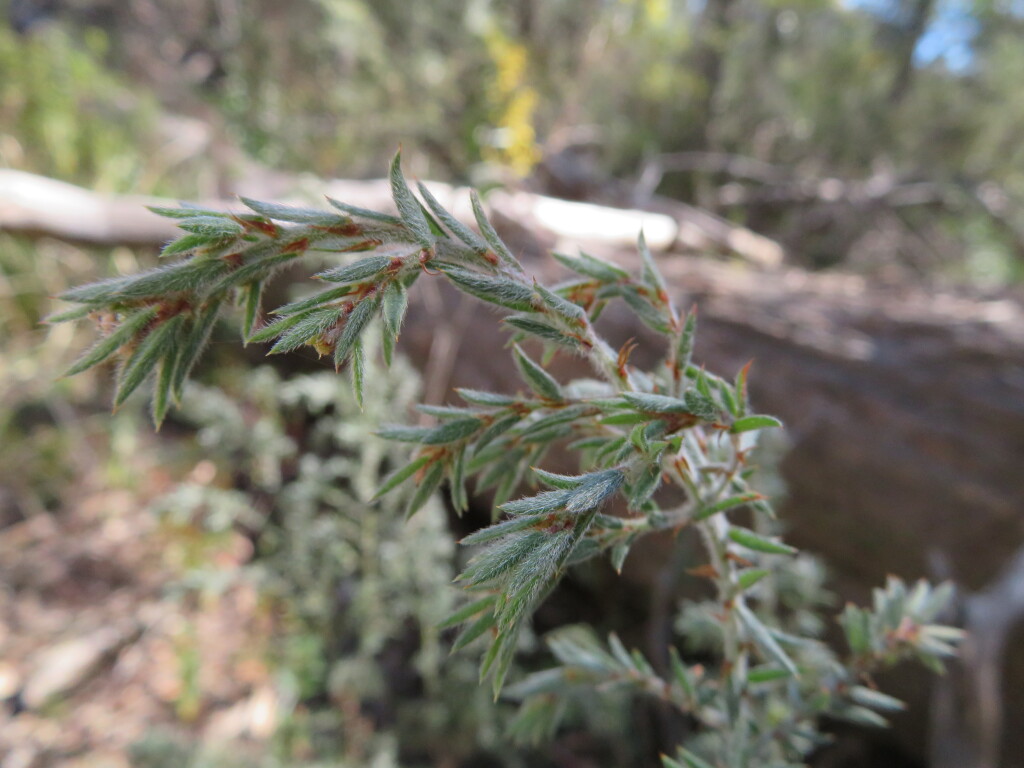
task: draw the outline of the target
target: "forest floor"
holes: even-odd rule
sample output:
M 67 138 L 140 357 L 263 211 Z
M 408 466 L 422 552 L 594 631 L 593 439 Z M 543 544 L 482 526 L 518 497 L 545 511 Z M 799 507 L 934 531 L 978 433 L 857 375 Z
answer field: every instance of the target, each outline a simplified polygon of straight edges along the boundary
M 268 629 L 273 622 L 252 585 L 233 577 L 252 554 L 245 538 L 216 542 L 211 567 L 220 573 L 222 590 L 182 589 L 182 565 L 212 543 L 189 539 L 189 529 L 166 524 L 148 510 L 149 502 L 168 490 L 173 479 L 155 460 L 157 450 L 137 450 L 127 470 L 132 482 L 110 485 L 98 461 L 93 473 L 63 495 L 76 501 L 58 512 L 36 515 L 0 530 L 0 764 L 6 768 L 46 768 L 50 766 L 93 766 L 184 765 L 196 744 L 230 743 L 236 754 L 240 740 L 257 744 L 276 728 L 277 700 L 265 660 Z M 193 478 L 212 480 L 213 466 L 201 461 L 192 472 Z

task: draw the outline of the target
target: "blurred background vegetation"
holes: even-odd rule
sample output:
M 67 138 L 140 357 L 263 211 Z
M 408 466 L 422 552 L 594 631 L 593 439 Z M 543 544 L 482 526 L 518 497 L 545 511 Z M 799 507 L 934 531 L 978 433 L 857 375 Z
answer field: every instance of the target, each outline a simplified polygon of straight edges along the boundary
M 982 293 L 1018 285 L 1024 276 L 1024 7 L 1016 0 L 517 0 L 291 0 L 0 0 L 0 166 L 50 176 L 106 193 L 142 193 L 190 199 L 226 196 L 241 178 L 379 177 L 398 144 L 419 177 L 526 189 L 632 208 L 666 197 L 693 203 L 782 242 L 792 265 L 818 270 L 840 268 L 883 280 L 909 279 Z M 251 378 L 251 362 L 234 343 L 215 344 L 200 378 L 185 412 L 157 438 L 135 404 L 110 418 L 102 375 L 60 380 L 60 372 L 90 340 L 85 329 L 39 325 L 66 286 L 155 264 L 156 253 L 125 248 L 93 249 L 0 233 L 0 523 L 23 563 L 5 563 L 0 690 L 14 723 L 0 740 L 13 765 L 54 765 L 73 756 L 141 766 L 265 764 L 206 745 L 211 713 L 242 701 L 259 710 L 261 691 L 273 689 L 275 752 L 256 754 L 269 765 L 569 765 L 572 733 L 543 758 L 498 746 L 508 712 L 476 691 L 470 659 L 438 672 L 442 647 L 430 628 L 446 609 L 445 586 L 454 571 L 452 537 L 440 506 L 409 530 L 390 514 L 363 516 L 371 468 L 387 466 L 385 455 L 366 456 L 352 407 L 326 378 L 294 378 L 312 365 L 301 359 Z M 21 716 L 22 658 L 63 634 L 65 621 L 86 629 L 112 620 L 95 601 L 105 588 L 128 595 L 121 612 L 157 611 L 127 635 L 149 637 L 168 681 L 153 683 L 158 719 L 110 740 L 83 705 L 73 734 L 56 737 L 46 722 L 71 716 L 66 704 L 49 702 L 32 722 Z M 249 661 L 222 660 L 233 687 L 210 682 L 202 637 L 234 617 L 252 632 L 237 640 Z M 630 722 L 595 711 L 606 741 L 575 765 L 641 764 L 614 736 Z M 74 683 L 87 699 L 115 695 L 113 686 L 83 679 Z M 394 607 L 384 616 L 365 611 L 381 598 Z M 269 737 L 251 722 L 233 735 Z M 26 607 L 23 590 L 51 596 Z M 388 385 L 398 390 L 416 377 L 410 372 Z M 125 546 L 151 555 L 122 560 Z M 62 560 L 48 571 L 36 556 Z M 128 534 L 110 520 L 130 521 Z

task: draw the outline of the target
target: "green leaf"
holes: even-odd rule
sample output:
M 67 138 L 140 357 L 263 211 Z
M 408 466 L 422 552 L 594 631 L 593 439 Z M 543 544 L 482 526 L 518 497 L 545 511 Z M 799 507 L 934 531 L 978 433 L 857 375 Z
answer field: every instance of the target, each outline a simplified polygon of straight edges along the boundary
M 629 507 L 634 510 L 640 509 L 643 505 L 654 493 L 660 485 L 662 473 L 660 461 L 656 461 L 644 467 L 632 484 L 628 499 Z
M 734 389 L 736 394 L 736 407 L 733 414 L 737 417 L 741 417 L 745 412 L 748 402 L 747 383 L 748 373 L 753 361 L 751 360 L 741 368 L 736 377 L 734 385 Z
M 463 388 L 457 388 L 456 391 L 463 400 L 472 404 L 486 406 L 506 406 L 511 405 L 517 402 L 515 398 L 501 394 Z
M 281 335 L 308 317 L 314 312 L 327 308 L 315 307 L 315 308 L 288 316 L 263 327 L 251 335 L 246 339 L 246 343 L 258 343 L 268 341 Z M 335 312 L 340 311 L 340 307 L 333 308 Z
M 468 546 L 484 544 L 504 537 L 516 532 L 538 527 L 542 517 L 534 515 L 526 515 L 510 518 L 481 529 L 461 539 L 459 543 Z
M 44 318 L 43 323 L 52 325 L 80 319 L 87 316 L 94 311 L 94 307 L 86 305 L 59 312 L 54 312 Z
M 604 417 L 599 422 L 605 425 L 634 425 L 648 422 L 650 417 L 640 413 L 622 413 Z
M 115 408 L 121 405 L 127 398 L 154 370 L 161 356 L 173 354 L 173 349 L 169 348 L 169 343 L 184 319 L 182 315 L 176 315 L 164 321 L 144 337 L 122 369 L 118 381 L 114 402 Z
M 691 673 L 683 663 L 675 646 L 670 646 L 669 648 L 671 667 L 674 677 L 688 702 L 695 702 L 697 693 L 693 678 Z
M 518 345 L 513 345 L 514 359 L 518 370 L 523 379 L 537 395 L 549 401 L 562 401 L 561 389 L 556 380 L 541 367 L 527 356 Z
M 568 347 L 575 350 L 580 350 L 584 348 L 582 341 L 578 338 L 568 335 L 561 330 L 545 322 L 523 315 L 515 315 L 504 318 L 505 323 L 520 331 L 547 341 Z
M 474 446 L 474 450 L 478 453 L 487 445 L 500 436 L 518 424 L 520 420 L 519 414 L 511 414 L 495 421 L 480 434 L 475 441 Z
M 517 311 L 533 311 L 534 293 L 530 288 L 507 277 L 485 275 L 453 266 L 441 266 L 442 271 L 459 287 L 466 292 L 482 300 Z
M 586 324 L 586 311 L 580 306 L 551 291 L 535 281 L 534 289 L 542 299 L 543 303 L 562 319 L 571 325 L 582 327 Z
M 423 439 L 431 430 L 431 428 L 410 426 L 406 425 L 388 425 L 379 429 L 376 434 L 383 439 L 401 442 L 422 443 Z
M 518 623 L 498 635 L 492 643 L 487 655 L 481 665 L 481 678 L 488 674 L 492 676 L 492 688 L 494 699 L 497 700 L 501 692 L 502 687 L 516 650 L 516 640 L 520 628 Z
M 748 569 L 741 572 L 737 578 L 737 585 L 740 591 L 745 591 L 757 583 L 770 574 L 770 571 L 765 569 Z
M 180 343 L 176 338 L 172 344 L 173 351 L 161 359 L 159 363 L 159 370 L 152 400 L 152 416 L 156 430 L 159 430 L 166 415 L 173 392 L 174 372 L 181 350 Z M 181 336 L 183 331 L 187 331 L 186 326 L 182 322 L 178 326 L 175 336 Z
M 364 258 L 350 264 L 344 265 L 318 273 L 315 277 L 329 282 L 344 283 L 354 283 L 378 274 L 388 268 L 391 263 L 391 257 L 384 255 L 377 255 Z
M 448 420 L 470 416 L 475 417 L 480 413 L 475 409 L 442 405 L 418 404 L 415 407 L 417 411 L 429 415 L 435 416 L 442 420 Z
M 702 508 L 694 515 L 693 520 L 698 521 L 704 520 L 716 514 L 744 505 L 762 498 L 761 494 L 749 492 L 730 497 L 720 501 L 712 505 Z
M 314 341 L 336 324 L 341 316 L 341 307 L 326 307 L 311 311 L 305 315 L 281 336 L 273 346 L 268 354 L 279 354 L 292 351 L 303 345 Z
M 352 352 L 360 335 L 376 312 L 379 302 L 378 297 L 367 297 L 358 303 L 349 314 L 346 320 L 341 335 L 335 345 L 333 357 L 336 368 L 340 368 Z
M 624 472 L 618 469 L 611 469 L 592 473 L 584 476 L 584 480 L 575 488 L 566 492 L 568 495 L 564 507 L 568 513 L 577 513 L 598 508 L 606 499 L 617 491 L 622 484 L 625 477 Z
M 417 188 L 430 209 L 455 236 L 479 255 L 487 253 L 489 249 L 486 242 L 447 211 L 432 194 L 428 188 L 421 182 L 417 182 Z
M 559 489 L 551 491 L 546 491 L 536 495 L 522 498 L 502 504 L 499 508 L 511 515 L 534 515 L 546 513 L 563 509 L 568 497 L 568 491 Z
M 785 668 L 781 668 L 771 665 L 765 665 L 750 669 L 747 674 L 747 682 L 753 684 L 771 682 L 792 677 L 791 672 Z
M 566 532 L 545 534 L 537 546 L 533 547 L 508 575 L 504 584 L 505 600 L 496 607 L 499 630 L 519 623 L 525 616 L 541 595 L 554 581 L 559 570 L 572 551 L 576 542 L 576 537 Z
M 760 648 L 763 653 L 781 665 L 794 677 L 799 677 L 798 670 L 792 660 L 781 647 L 761 620 L 743 603 L 738 601 L 734 607 L 738 617 L 748 632 L 754 643 Z
M 548 538 L 546 534 L 536 531 L 528 531 L 507 536 L 488 547 L 473 557 L 459 576 L 457 580 L 465 582 L 472 586 L 485 584 L 508 572 L 517 565 Z
M 438 445 L 451 443 L 466 439 L 479 430 L 483 422 L 479 419 L 470 417 L 449 421 L 431 429 L 423 436 L 420 442 L 426 445 Z
M 258 258 L 245 265 L 226 274 L 218 281 L 206 289 L 206 294 L 215 294 L 233 287 L 256 280 L 263 280 L 269 277 L 281 266 L 296 259 L 298 254 L 290 251 L 282 253 L 275 253 Z
M 496 621 L 496 616 L 494 612 L 487 612 L 479 617 L 462 632 L 453 644 L 451 652 L 454 653 L 460 650 L 481 636 L 495 625 Z
M 444 629 L 459 625 L 474 616 L 492 607 L 497 599 L 496 595 L 489 595 L 469 603 L 456 611 L 437 626 L 438 629 Z
M 648 413 L 692 413 L 690 406 L 684 401 L 677 398 L 652 393 L 626 392 L 621 395 L 628 403 L 636 409 Z
M 638 250 L 641 256 L 643 263 L 642 279 L 645 284 L 659 295 L 667 295 L 667 286 L 661 274 L 656 265 L 655 261 L 647 244 L 642 230 L 638 238 Z
M 870 618 L 867 612 L 858 607 L 851 604 L 847 604 L 839 620 L 844 630 L 848 644 L 855 655 L 860 655 L 869 651 L 871 644 Z
M 421 246 L 429 249 L 433 247 L 435 239 L 431 232 L 431 228 L 417 200 L 409 187 L 401 170 L 401 151 L 394 156 L 392 161 L 389 175 L 392 194 L 401 219 L 407 229 Z
M 697 321 L 697 310 L 695 305 L 688 314 L 680 335 L 676 350 L 676 366 L 678 370 L 685 372 L 690 364 L 692 357 Z
M 201 236 L 197 234 L 190 234 L 178 238 L 166 244 L 162 249 L 160 254 L 160 258 L 164 258 L 189 252 L 195 249 L 206 245 L 210 242 L 209 238 Z
M 573 476 L 553 473 L 536 467 L 530 468 L 536 476 L 545 484 L 552 488 L 565 490 L 578 488 L 590 476 L 586 474 Z
M 64 375 L 71 376 L 84 371 L 102 362 L 118 351 L 119 348 L 128 342 L 148 324 L 157 315 L 158 307 L 152 306 L 140 310 L 120 321 L 117 327 L 107 336 L 101 339 L 82 356 Z
M 616 573 L 621 575 L 622 569 L 633 542 L 632 538 L 617 543 L 612 547 L 610 555 L 610 563 Z
M 604 283 L 616 283 L 620 281 L 629 279 L 629 273 L 617 266 L 609 262 L 600 260 L 581 252 L 579 258 L 557 253 L 552 254 L 555 259 L 571 270 L 579 274 L 594 278 Z
M 857 685 L 849 689 L 850 698 L 857 704 L 884 712 L 898 712 L 906 709 L 906 705 L 903 701 L 868 687 Z
M 189 219 L 199 216 L 229 218 L 230 214 L 226 212 L 203 208 L 186 203 L 182 203 L 182 207 L 178 208 L 174 208 L 155 206 L 144 206 L 150 211 L 155 214 L 166 218 L 177 219 Z
M 249 208 L 265 218 L 293 223 L 306 224 L 323 227 L 340 227 L 350 223 L 349 219 L 332 212 L 319 209 L 289 206 L 273 203 L 263 202 L 240 196 L 240 201 Z
M 260 307 L 260 303 L 263 287 L 263 282 L 254 282 L 242 288 L 244 306 L 242 330 L 243 338 L 248 338 L 252 332 L 256 322 Z
M 431 456 L 420 456 L 408 464 L 389 475 L 377 491 L 373 498 L 375 500 L 383 496 L 404 482 L 431 461 Z
M 735 434 L 758 429 L 776 427 L 782 427 L 782 422 L 775 417 L 764 415 L 751 415 L 736 420 L 730 428 L 730 432 Z
M 64 301 L 78 303 L 98 304 L 110 302 L 117 299 L 122 288 L 131 280 L 131 276 L 120 276 L 92 283 L 65 291 L 57 297 Z
M 434 462 L 427 471 L 410 501 L 405 513 L 406 520 L 411 517 L 424 506 L 438 488 L 443 479 L 443 466 L 441 462 Z
M 394 281 L 389 283 L 383 292 L 382 301 L 382 314 L 386 333 L 397 341 L 408 306 L 408 293 L 400 281 Z
M 748 549 L 770 554 L 790 555 L 795 554 L 798 550 L 791 546 L 761 536 L 745 528 L 734 527 L 729 529 L 728 536 L 732 541 Z
M 286 316 L 298 314 L 321 306 L 327 303 L 343 297 L 352 293 L 353 287 L 348 285 L 345 285 L 320 292 L 304 298 L 291 302 L 272 311 L 276 315 Z M 250 336 L 249 341 L 257 340 Z M 273 333 L 264 339 L 271 338 Z
M 350 363 L 353 392 L 358 405 L 361 411 L 364 406 L 364 398 L 365 356 L 361 337 L 357 337 L 353 342 L 350 357 L 351 365 Z
M 716 421 L 719 417 L 719 411 L 718 407 L 710 395 L 706 395 L 697 391 L 690 389 L 685 392 L 683 398 L 689 412 L 705 421 L 712 422 Z
M 244 227 L 232 219 L 221 216 L 206 216 L 200 215 L 183 220 L 178 224 L 179 228 L 200 237 L 206 242 L 224 240 L 234 238 L 244 233 Z
M 331 206 L 349 215 L 391 225 L 402 225 L 402 220 L 395 216 L 363 208 L 339 201 L 328 196 L 326 198 Z
M 176 357 L 173 378 L 172 394 L 176 400 L 180 400 L 185 382 L 200 357 L 208 342 L 216 323 L 221 307 L 219 302 L 211 300 L 199 313 L 194 320 L 190 331 Z
M 517 272 L 523 273 L 522 266 L 498 235 L 484 212 L 480 199 L 475 190 L 471 190 L 470 195 L 472 208 L 475 219 L 483 237 L 487 242 L 503 264 Z
M 617 292 L 643 323 L 660 334 L 671 334 L 671 320 L 665 312 L 651 304 L 647 298 L 643 297 L 635 286 L 627 285 L 620 288 Z

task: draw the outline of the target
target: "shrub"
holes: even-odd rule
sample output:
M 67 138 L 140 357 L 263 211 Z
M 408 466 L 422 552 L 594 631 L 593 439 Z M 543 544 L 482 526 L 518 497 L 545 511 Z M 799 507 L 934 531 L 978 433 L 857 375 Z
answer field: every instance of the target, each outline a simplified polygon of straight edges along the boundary
M 456 650 L 480 638 L 486 646 L 480 672 L 500 695 L 522 628 L 571 565 L 605 555 L 618 571 L 639 537 L 692 527 L 703 542 L 707 562 L 690 572 L 711 583 L 713 598 L 684 610 L 683 629 L 700 630 L 720 660 L 714 665 L 687 664 L 673 647 L 667 669 L 657 669 L 640 652 L 627 650 L 614 634 L 603 642 L 587 626 L 559 630 L 548 642 L 559 665 L 524 678 L 506 691 L 524 702 L 515 731 L 532 739 L 553 732 L 566 699 L 612 688 L 638 691 L 669 703 L 700 724 L 695 734 L 666 767 L 794 765 L 823 741 L 816 723 L 823 714 L 876 725 L 903 703 L 875 689 L 871 674 L 910 657 L 941 670 L 942 658 L 953 655 L 959 631 L 934 623 L 952 589 L 890 580 L 869 609 L 847 606 L 840 618 L 848 648 L 840 654 L 818 639 L 815 622 L 799 622 L 778 595 L 800 562 L 796 550 L 778 537 L 772 505 L 751 486 L 753 450 L 761 433 L 781 426 L 778 420 L 750 409 L 745 368 L 731 381 L 705 371 L 690 360 L 697 315 L 679 313 L 641 235 L 639 246 L 643 266 L 639 276 L 590 255 L 555 256 L 573 276 L 549 287 L 533 280 L 490 225 L 475 194 L 472 199 L 479 235 L 445 211 L 422 184 L 416 198 L 394 158 L 390 178 L 398 216 L 360 209 L 332 199 L 333 212 L 242 200 L 252 213 L 234 214 L 186 206 L 156 212 L 179 220 L 185 235 L 164 248 L 164 255 L 184 258 L 149 272 L 75 288 L 62 297 L 81 306 L 54 320 L 100 315 L 110 330 L 71 370 L 76 373 L 110 358 L 118 359 L 116 406 L 148 379 L 154 379 L 153 416 L 158 426 L 177 398 L 223 307 L 235 299 L 241 304 L 246 342 L 275 341 L 270 353 L 289 352 L 305 345 L 349 368 L 357 401 L 366 385 L 366 328 L 378 324 L 384 361 L 391 362 L 413 284 L 423 275 L 445 279 L 458 289 L 503 310 L 521 386 L 514 394 L 458 389 L 463 405 L 419 406 L 435 426 L 383 426 L 378 435 L 413 446 L 413 456 L 381 485 L 378 497 L 411 483 L 406 515 L 415 514 L 445 482 L 455 511 L 468 508 L 467 477 L 494 493 L 496 521 L 462 540 L 477 549 L 458 579 L 467 599 L 441 626 L 462 628 L 454 642 Z M 274 321 L 259 327 L 262 288 L 275 271 L 312 253 L 364 254 L 314 275 L 328 288 L 272 310 Z M 665 341 L 664 363 L 646 372 L 630 365 L 631 343 L 616 351 L 598 333 L 593 323 L 610 301 L 622 301 Z M 553 378 L 543 363 L 561 351 L 584 357 L 593 367 L 594 378 L 563 383 Z M 579 475 L 554 474 L 539 467 L 553 443 L 565 441 L 580 460 Z M 527 478 L 546 489 L 511 500 Z M 544 346 L 540 361 L 522 346 L 528 341 Z

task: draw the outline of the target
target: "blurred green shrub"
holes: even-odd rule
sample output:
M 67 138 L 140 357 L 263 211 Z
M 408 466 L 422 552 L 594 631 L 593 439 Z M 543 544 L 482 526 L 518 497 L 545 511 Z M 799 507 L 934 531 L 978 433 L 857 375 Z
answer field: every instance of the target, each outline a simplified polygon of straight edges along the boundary
M 419 516 L 406 523 L 402 511 L 408 499 L 398 496 L 370 505 L 382 477 L 402 460 L 404 451 L 371 435 L 374 425 L 411 405 L 418 391 L 418 376 L 400 359 L 388 374 L 376 369 L 361 410 L 350 389 L 329 373 L 282 379 L 267 367 L 246 374 L 223 389 L 192 384 L 184 392 L 181 417 L 198 428 L 196 436 L 204 457 L 215 462 L 229 487 L 185 482 L 153 506 L 166 527 L 197 532 L 201 543 L 241 530 L 255 542 L 255 558 L 236 575 L 255 585 L 277 621 L 273 636 L 259 641 L 267 645 L 284 716 L 274 741 L 270 764 L 321 761 L 340 766 L 434 766 L 451 759 L 462 760 L 494 744 L 508 713 L 493 704 L 477 683 L 471 659 L 460 657 L 444 662 L 448 650 L 437 627 L 454 608 L 455 547 L 440 500 L 430 499 Z M 199 550 L 184 574 L 178 590 L 206 592 L 225 589 L 224 572 Z

